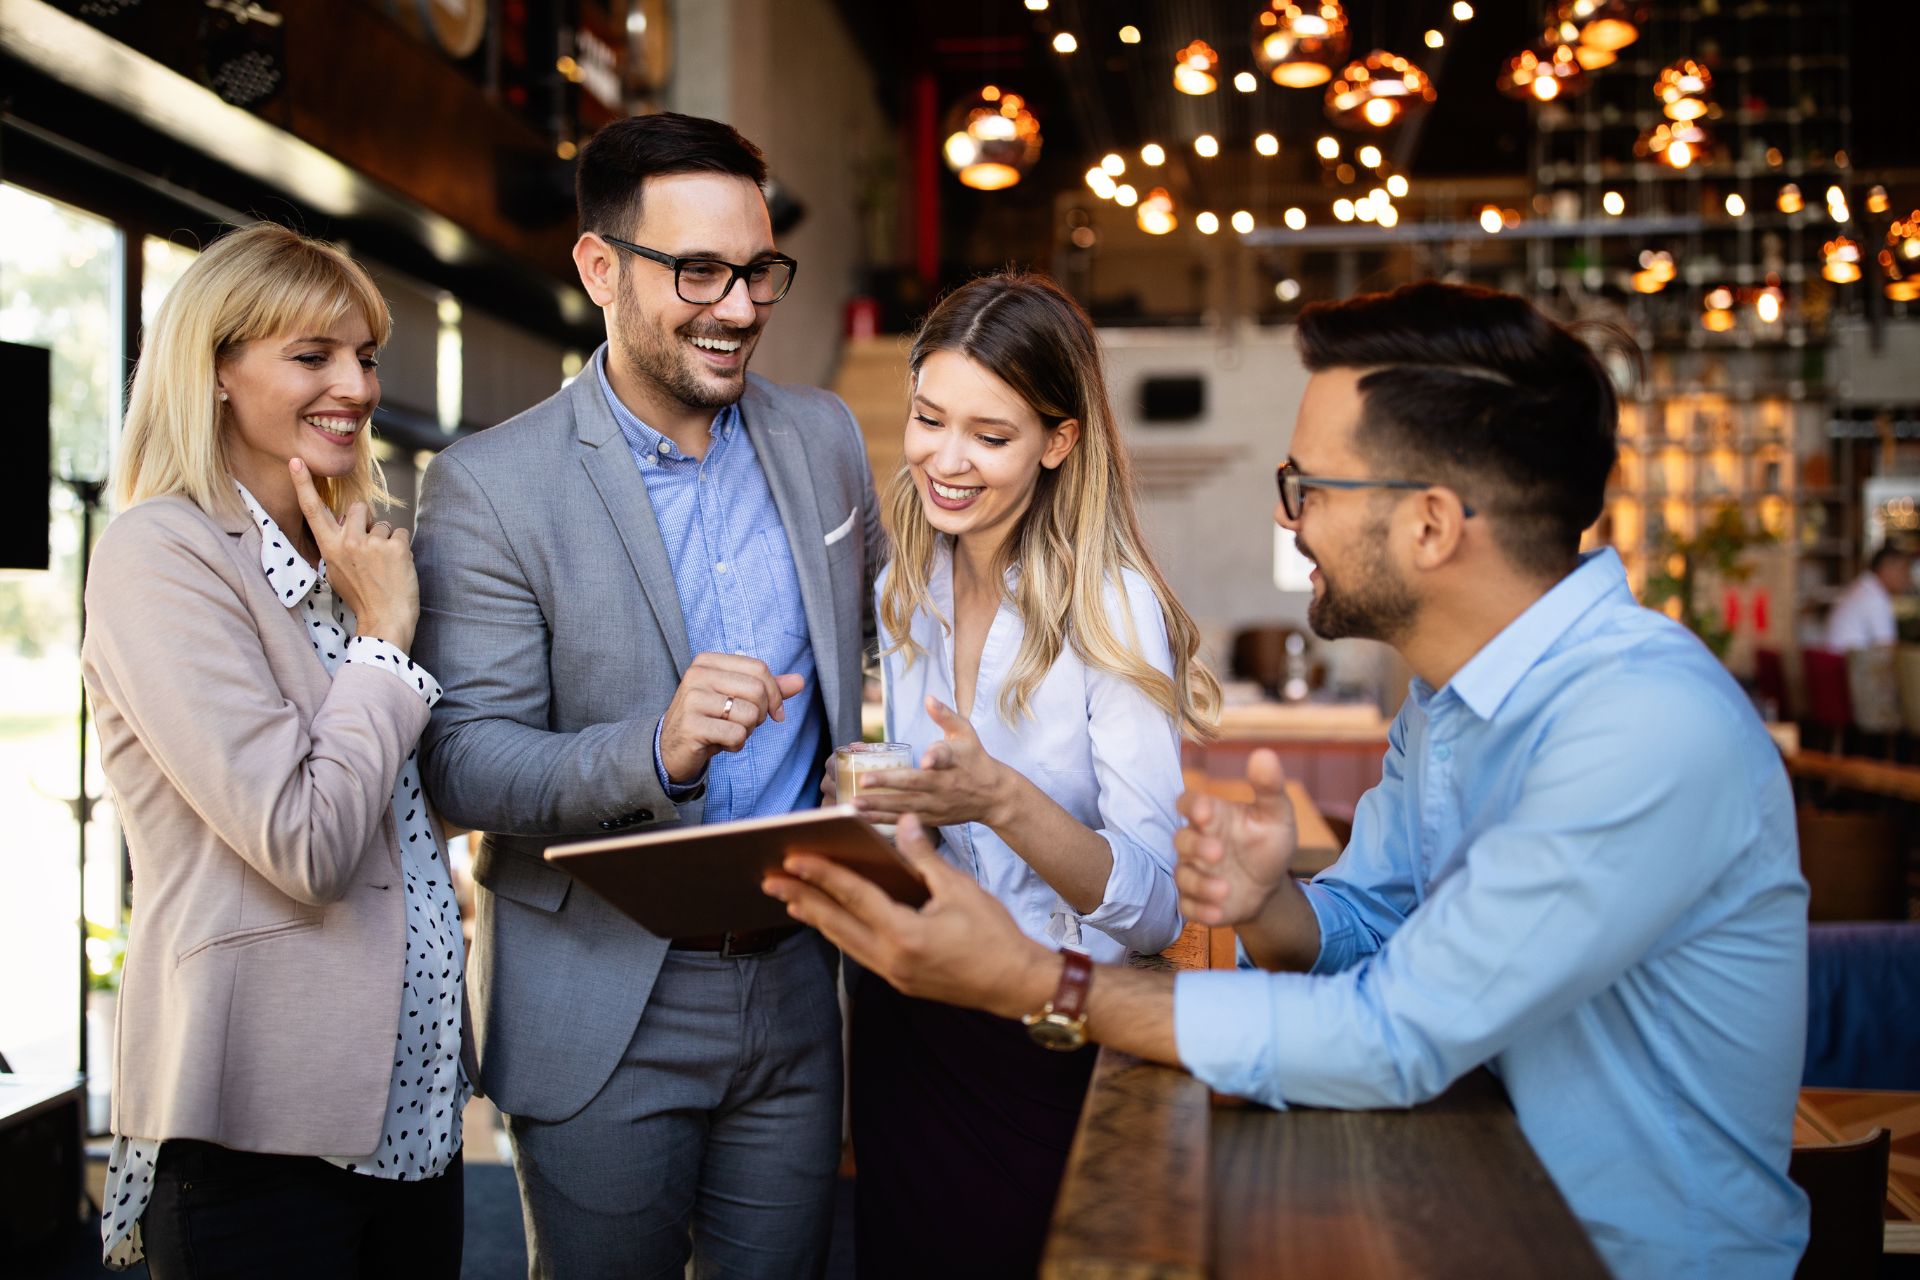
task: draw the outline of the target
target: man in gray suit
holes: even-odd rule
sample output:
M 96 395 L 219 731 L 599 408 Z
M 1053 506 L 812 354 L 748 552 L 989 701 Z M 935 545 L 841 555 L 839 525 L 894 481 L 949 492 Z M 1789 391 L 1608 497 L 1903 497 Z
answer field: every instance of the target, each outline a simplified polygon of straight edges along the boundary
M 416 550 L 424 606 L 415 651 L 446 689 L 423 743 L 427 791 L 448 821 L 477 830 L 478 925 L 473 992 L 483 1088 L 509 1117 L 535 1276 L 679 1276 L 691 1253 L 699 1276 L 781 1277 L 817 1274 L 824 1260 L 840 1134 L 841 1062 L 834 951 L 812 930 L 671 939 L 654 936 L 540 857 L 545 846 L 567 838 L 786 812 L 816 803 L 822 763 L 834 744 L 859 738 L 861 667 L 881 531 L 863 440 L 845 405 L 824 391 L 776 386 L 745 372 L 753 347 L 796 269 L 774 246 L 759 151 L 726 124 L 666 113 L 609 124 L 580 154 L 577 269 L 605 315 L 608 340 L 569 387 L 514 419 L 449 447 L 430 467 L 421 493 Z

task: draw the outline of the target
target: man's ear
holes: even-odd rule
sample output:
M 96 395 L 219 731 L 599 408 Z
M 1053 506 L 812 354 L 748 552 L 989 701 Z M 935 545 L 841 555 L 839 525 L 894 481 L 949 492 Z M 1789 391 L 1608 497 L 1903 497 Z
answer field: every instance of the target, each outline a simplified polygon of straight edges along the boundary
M 1041 458 L 1041 466 L 1050 470 L 1058 468 L 1077 445 L 1082 430 L 1077 419 L 1066 419 L 1056 426 L 1049 435 L 1047 446 Z
M 1451 489 L 1435 485 L 1417 494 L 1409 505 L 1414 523 L 1413 557 L 1416 567 L 1425 570 L 1439 569 L 1455 560 L 1461 553 L 1466 535 L 1467 518 L 1461 497 Z
M 595 305 L 605 309 L 611 304 L 616 294 L 618 265 L 614 248 L 594 232 L 585 232 L 577 240 L 572 251 L 572 257 L 583 287 Z

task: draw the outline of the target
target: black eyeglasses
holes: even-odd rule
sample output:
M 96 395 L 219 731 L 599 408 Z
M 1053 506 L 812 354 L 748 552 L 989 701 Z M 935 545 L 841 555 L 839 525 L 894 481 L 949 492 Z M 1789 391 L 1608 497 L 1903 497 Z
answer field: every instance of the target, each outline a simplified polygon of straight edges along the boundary
M 1409 480 L 1341 479 L 1303 475 L 1291 461 L 1278 466 L 1276 480 L 1282 507 L 1289 520 L 1299 520 L 1302 508 L 1303 491 L 1311 487 L 1352 490 L 1375 488 L 1410 490 L 1422 490 L 1433 486 L 1430 482 Z M 1463 514 L 1469 518 L 1476 514 L 1474 508 L 1462 502 Z
M 798 265 L 794 259 L 778 254 L 744 265 L 730 263 L 714 259 L 677 257 L 614 237 L 603 235 L 603 239 L 621 249 L 674 270 L 676 293 L 682 301 L 695 305 L 713 305 L 726 297 L 738 280 L 746 279 L 749 300 L 762 305 L 776 303 L 783 298 L 791 286 Z

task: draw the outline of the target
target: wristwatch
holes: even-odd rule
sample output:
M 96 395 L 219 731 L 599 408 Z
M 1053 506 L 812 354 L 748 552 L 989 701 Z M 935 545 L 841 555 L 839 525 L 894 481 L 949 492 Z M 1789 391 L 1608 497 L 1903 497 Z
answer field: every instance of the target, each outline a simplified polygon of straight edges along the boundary
M 1091 960 L 1086 953 L 1068 948 L 1060 952 L 1064 964 L 1059 984 L 1052 998 L 1038 1011 L 1024 1016 L 1022 1020 L 1033 1040 L 1044 1048 L 1060 1051 L 1077 1050 L 1086 1044 L 1086 1000 L 1093 969 Z

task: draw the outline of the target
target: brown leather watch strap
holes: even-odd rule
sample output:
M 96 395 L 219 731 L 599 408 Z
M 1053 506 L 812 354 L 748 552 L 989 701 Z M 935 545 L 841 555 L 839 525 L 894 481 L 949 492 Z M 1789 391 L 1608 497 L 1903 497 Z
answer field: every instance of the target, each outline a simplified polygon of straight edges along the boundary
M 1060 953 L 1064 962 L 1060 981 L 1050 1004 L 1050 1012 L 1077 1021 L 1085 1016 L 1087 996 L 1093 970 L 1091 959 L 1086 953 L 1066 947 Z

